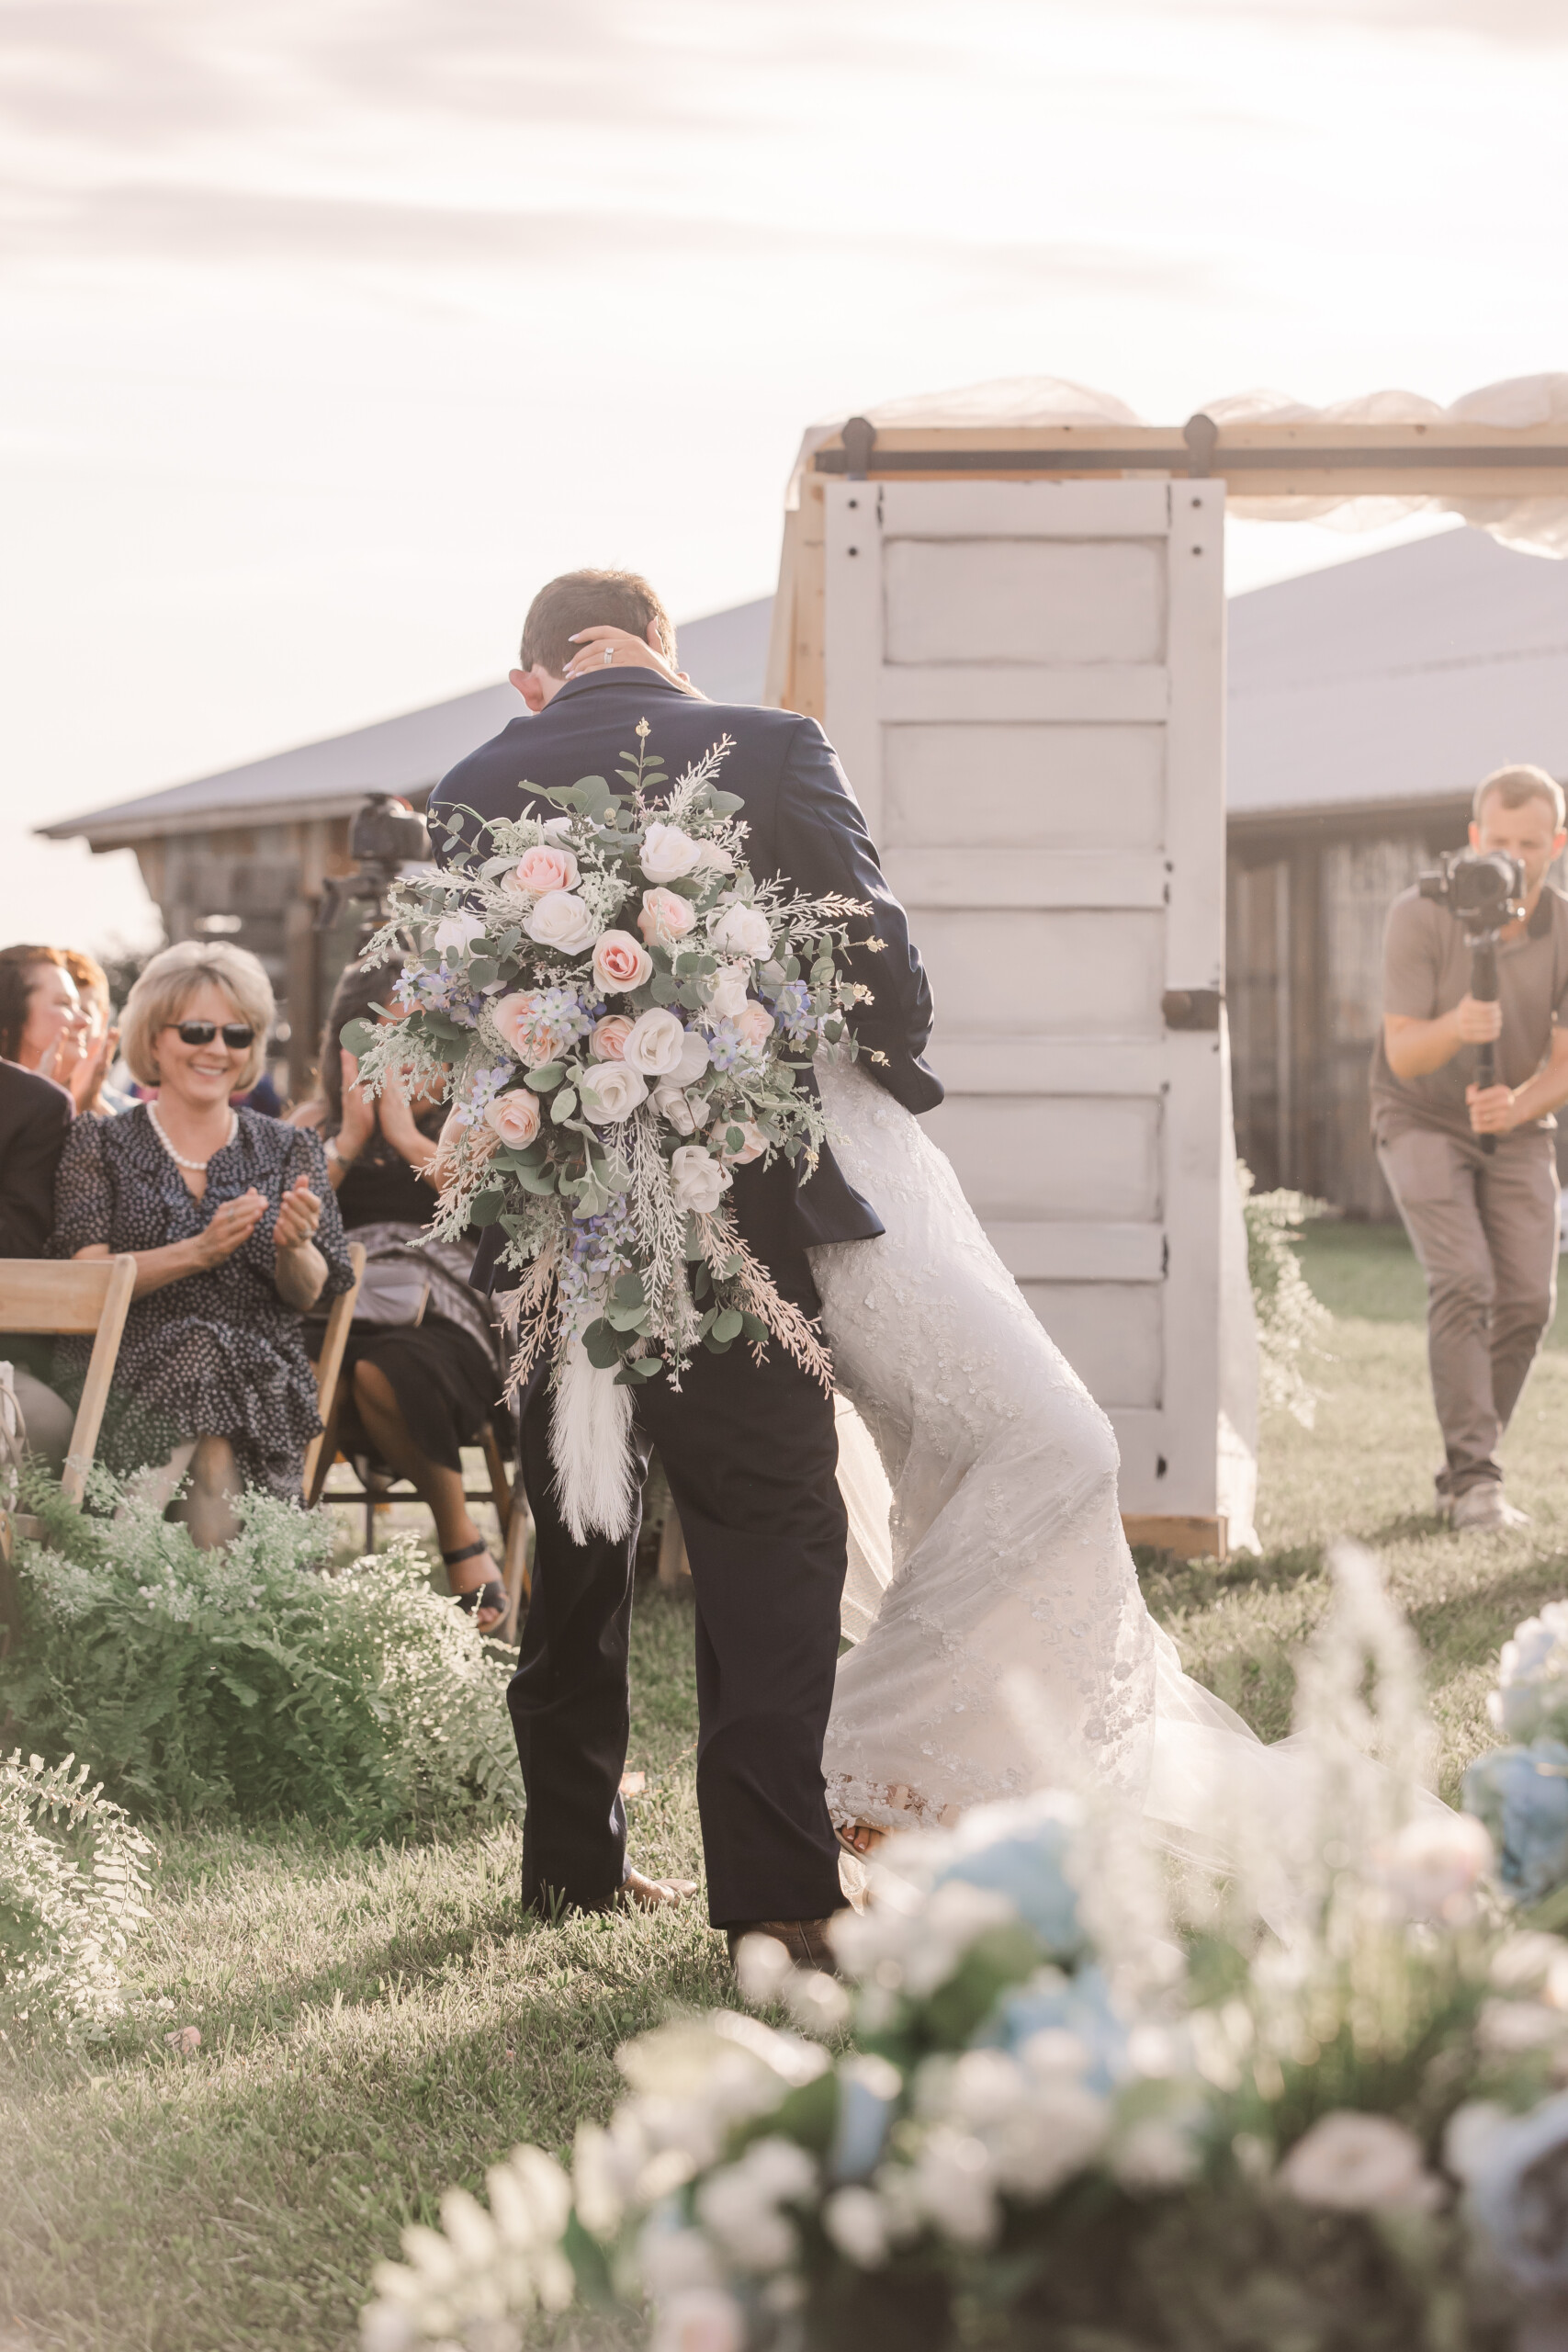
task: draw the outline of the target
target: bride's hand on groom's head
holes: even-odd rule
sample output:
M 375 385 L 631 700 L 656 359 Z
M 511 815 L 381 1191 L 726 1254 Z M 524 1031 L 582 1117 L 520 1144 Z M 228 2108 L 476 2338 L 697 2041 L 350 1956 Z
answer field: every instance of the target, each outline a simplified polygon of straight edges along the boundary
M 694 698 L 706 699 L 684 672 L 674 670 L 660 649 L 626 629 L 605 625 L 596 625 L 575 633 L 569 642 L 578 649 L 563 673 L 563 680 L 600 673 L 606 669 L 648 668 L 669 679 Z

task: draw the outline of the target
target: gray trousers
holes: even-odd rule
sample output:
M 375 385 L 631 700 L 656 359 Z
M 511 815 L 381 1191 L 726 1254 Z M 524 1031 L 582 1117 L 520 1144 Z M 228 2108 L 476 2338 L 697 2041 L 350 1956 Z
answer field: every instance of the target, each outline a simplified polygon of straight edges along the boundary
M 1500 1138 L 1494 1157 L 1483 1155 L 1477 1139 L 1463 1139 L 1444 1129 L 1411 1129 L 1379 1146 L 1379 1159 L 1426 1277 L 1428 1295 L 1428 1353 L 1434 1400 L 1446 1450 L 1446 1467 L 1437 1479 L 1439 1491 L 1455 1498 L 1481 1481 L 1502 1479 L 1497 1450 L 1554 1309 L 1558 1249 L 1558 1190 L 1552 1134 L 1531 1128 Z

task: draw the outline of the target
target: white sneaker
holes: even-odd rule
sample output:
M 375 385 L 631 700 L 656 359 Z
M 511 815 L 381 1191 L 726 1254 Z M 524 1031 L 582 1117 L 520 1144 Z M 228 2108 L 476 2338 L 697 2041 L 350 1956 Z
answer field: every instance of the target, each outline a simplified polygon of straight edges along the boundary
M 1529 1514 L 1508 1503 L 1500 1484 L 1488 1480 L 1476 1484 L 1452 1501 L 1450 1512 L 1450 1523 L 1455 1532 L 1494 1531 L 1524 1526 L 1529 1523 Z

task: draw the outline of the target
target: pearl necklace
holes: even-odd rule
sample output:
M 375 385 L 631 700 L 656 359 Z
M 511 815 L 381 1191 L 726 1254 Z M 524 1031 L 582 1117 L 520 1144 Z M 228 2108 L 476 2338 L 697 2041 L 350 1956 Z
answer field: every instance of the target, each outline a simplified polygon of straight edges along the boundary
M 210 1158 L 230 1146 L 234 1140 L 238 1125 L 237 1115 L 231 1109 L 229 1132 L 222 1146 L 215 1148 L 215 1151 L 203 1159 L 187 1158 L 175 1151 L 161 1124 L 154 1102 L 149 1100 L 145 1106 L 158 1138 L 170 1158 L 181 1168 L 198 1172 L 207 1170 Z

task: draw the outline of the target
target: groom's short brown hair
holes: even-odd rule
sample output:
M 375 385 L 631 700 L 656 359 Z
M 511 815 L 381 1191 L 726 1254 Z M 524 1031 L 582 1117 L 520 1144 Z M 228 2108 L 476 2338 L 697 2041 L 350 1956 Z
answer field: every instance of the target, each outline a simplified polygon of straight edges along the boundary
M 644 639 L 650 624 L 657 624 L 666 658 L 673 662 L 676 649 L 675 629 L 658 594 L 645 579 L 626 571 L 584 570 L 558 576 L 539 591 L 527 612 L 521 640 L 520 660 L 523 669 L 541 667 L 554 677 L 561 676 L 575 650 L 569 641 L 576 632 L 592 626 L 615 626 Z

